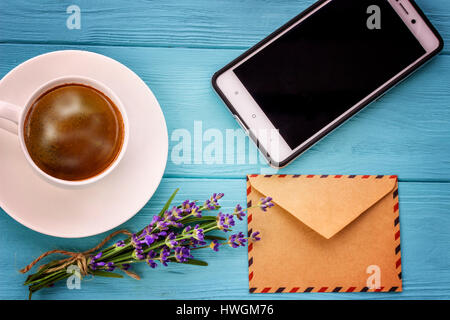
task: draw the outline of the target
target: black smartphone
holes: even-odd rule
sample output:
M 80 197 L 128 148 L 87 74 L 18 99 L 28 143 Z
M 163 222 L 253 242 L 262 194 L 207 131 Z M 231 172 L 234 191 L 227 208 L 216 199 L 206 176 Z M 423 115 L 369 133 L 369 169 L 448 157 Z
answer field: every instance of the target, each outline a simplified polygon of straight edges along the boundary
M 323 137 L 420 67 L 444 48 L 442 38 L 413 0 L 322 0 L 312 6 L 214 74 L 212 81 L 213 87 L 224 101 L 236 119 L 257 145 L 272 166 L 278 168 L 285 166 Z

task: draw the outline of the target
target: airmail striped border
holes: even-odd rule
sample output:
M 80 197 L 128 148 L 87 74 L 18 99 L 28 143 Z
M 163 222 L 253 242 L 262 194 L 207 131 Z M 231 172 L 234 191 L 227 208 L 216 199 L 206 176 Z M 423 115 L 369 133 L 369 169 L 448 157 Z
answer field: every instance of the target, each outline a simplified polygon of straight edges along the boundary
M 399 279 L 402 279 L 401 258 L 400 232 L 400 225 L 399 208 L 399 204 L 398 189 L 397 186 L 393 193 L 394 207 L 393 205 L 394 223 L 394 234 L 395 248 L 396 264 L 396 268 L 398 275 Z
M 384 179 L 382 178 L 397 179 L 397 175 L 375 175 L 377 176 L 371 175 L 292 175 L 282 174 L 280 175 L 262 175 L 263 177 L 268 178 L 284 178 L 288 177 L 295 178 L 313 178 L 317 177 L 324 178 L 334 178 L 338 179 L 343 178 L 355 179 L 359 178 L 363 179 L 367 179 L 371 178 L 376 179 Z M 247 175 L 247 179 L 248 181 L 248 177 L 254 177 L 261 176 L 258 174 Z
M 304 287 L 294 287 L 290 288 L 282 287 L 266 287 L 262 288 L 250 287 L 249 290 L 250 293 L 300 293 L 319 292 L 338 293 L 369 292 L 369 288 L 367 287 Z M 398 190 L 397 186 L 393 193 L 393 202 L 394 230 L 395 252 L 396 259 L 395 266 L 399 279 L 402 279 L 401 264 L 400 230 L 399 210 Z M 266 178 L 280 178 L 280 179 L 288 177 L 295 178 L 314 178 L 357 179 L 387 179 L 398 179 L 397 175 L 379 175 L 375 176 L 371 175 L 283 175 L 262 175 Z M 248 246 L 248 250 L 249 282 L 250 286 L 255 274 L 252 268 L 254 261 L 252 254 L 253 244 L 250 242 Z M 381 287 L 370 292 L 393 292 L 400 291 L 398 287 L 394 286 L 389 288 Z M 251 227 L 252 218 L 252 214 L 249 213 L 247 218 L 248 226 L 248 236 L 250 237 L 253 231 Z M 252 191 L 249 181 L 249 177 L 261 176 L 257 174 L 247 175 L 247 198 Z M 252 206 L 251 200 L 249 200 L 247 204 L 248 209 Z
M 369 288 L 367 287 L 358 288 L 356 287 L 346 287 L 348 288 L 340 287 L 302 287 L 304 288 L 298 287 L 289 288 L 283 287 L 276 288 L 266 287 L 261 289 L 252 287 L 249 290 L 250 293 L 350 293 L 365 292 L 369 292 Z M 371 291 L 370 292 L 396 292 L 400 287 L 393 287 L 389 288 L 379 287 L 381 288 Z

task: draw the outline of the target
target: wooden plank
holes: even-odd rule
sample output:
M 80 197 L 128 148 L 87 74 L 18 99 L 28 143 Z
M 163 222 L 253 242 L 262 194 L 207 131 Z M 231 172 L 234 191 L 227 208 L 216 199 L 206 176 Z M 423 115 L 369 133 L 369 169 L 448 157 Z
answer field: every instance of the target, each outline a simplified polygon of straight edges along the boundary
M 235 249 L 224 247 L 216 253 L 209 249 L 198 251 L 197 257 L 209 262 L 209 267 L 199 267 L 183 265 L 172 265 L 166 268 L 160 266 L 151 271 L 144 263 L 135 269 L 142 277 L 141 282 L 130 278 L 118 279 L 97 278 L 82 282 L 81 290 L 68 290 L 64 282 L 35 295 L 36 299 L 235 299 L 431 299 L 450 299 L 450 273 L 448 269 L 450 237 L 449 224 L 450 192 L 449 183 L 400 183 L 401 240 L 402 248 L 402 266 L 404 282 L 404 292 L 392 294 L 371 293 L 337 294 L 284 294 L 252 295 L 248 294 L 247 250 L 243 248 Z M 27 297 L 27 288 L 21 285 L 26 276 L 19 274 L 18 270 L 44 251 L 56 248 L 75 250 L 85 250 L 97 244 L 106 234 L 82 239 L 62 239 L 46 236 L 27 229 L 2 212 L 0 218 L 0 287 L 9 289 L 0 291 L 0 299 L 23 299 Z M 120 227 L 137 230 L 146 225 L 165 202 L 175 188 L 181 188 L 180 194 L 175 198 L 178 203 L 186 198 L 195 199 L 205 199 L 213 192 L 224 192 L 225 196 L 222 202 L 224 212 L 230 212 L 236 203 L 245 203 L 245 179 L 172 179 L 168 178 L 163 180 L 154 197 L 140 213 Z M 246 222 L 239 222 L 236 231 L 246 231 Z
M 283 173 L 340 174 L 399 174 L 401 181 L 450 181 L 450 122 L 450 56 L 441 55 L 409 79 L 390 92 L 379 102 L 368 107 L 316 145 L 282 171 Z M 169 157 L 166 172 L 166 177 L 216 177 L 239 178 L 248 173 L 271 172 L 263 160 L 251 158 L 256 155 L 254 146 L 247 141 L 243 150 L 234 142 L 234 152 L 226 152 L 226 130 L 238 130 L 238 126 L 211 87 L 210 78 L 214 71 L 239 54 L 242 50 L 230 50 L 142 48 L 76 46 L 76 48 L 93 51 L 110 56 L 131 68 L 152 88 L 162 107 L 168 125 L 170 142 Z M 73 48 L 73 46 L 33 45 L 4 45 L 0 46 L 0 76 L 4 75 L 17 64 L 36 55 L 49 51 Z M 195 163 L 194 154 L 194 124 L 201 122 L 203 135 L 209 128 L 222 137 L 222 142 L 218 139 L 218 149 L 223 151 L 223 157 L 217 159 L 216 163 L 209 164 L 206 157 Z M 190 142 L 190 163 L 177 161 L 177 146 L 182 141 Z M 177 138 L 181 129 L 186 129 L 190 139 Z M 204 141 L 201 149 L 204 155 L 208 153 L 208 147 L 212 142 Z M 227 163 L 227 154 L 231 157 Z M 244 159 L 243 164 L 237 161 Z
M 243 1 L 211 0 L 184 0 L 147 1 L 143 0 L 123 1 L 119 0 L 99 1 L 81 0 L 76 2 L 82 11 L 81 30 L 69 30 L 66 26 L 67 13 L 66 9 L 71 3 L 54 0 L 45 1 L 45 6 L 40 0 L 26 1 L 10 1 L 0 1 L 0 42 L 69 43 L 100 45 L 196 47 L 235 48 L 248 48 L 312 4 L 316 0 L 275 0 L 269 1 L 249 0 Z M 450 3 L 446 0 L 417 0 L 419 4 L 446 39 L 450 39 Z

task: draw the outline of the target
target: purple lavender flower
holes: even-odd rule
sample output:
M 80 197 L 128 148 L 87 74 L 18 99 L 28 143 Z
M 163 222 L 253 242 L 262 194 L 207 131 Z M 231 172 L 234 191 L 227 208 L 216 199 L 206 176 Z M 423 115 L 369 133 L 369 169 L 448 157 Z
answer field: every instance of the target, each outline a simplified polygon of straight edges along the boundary
M 152 234 L 153 230 L 153 227 L 150 225 L 149 225 L 145 227 L 142 232 L 140 236 L 140 237 L 144 237 L 144 236 Z
M 235 248 L 240 247 L 238 246 L 240 245 L 235 242 L 237 235 L 234 235 L 234 234 L 230 236 L 228 242 L 228 244 L 233 248 Z
M 218 241 L 217 240 L 213 240 L 210 244 L 210 248 L 214 250 L 215 252 L 219 251 L 219 247 L 220 245 Z
M 169 248 L 173 248 L 174 246 L 178 245 L 178 241 L 174 240 L 176 239 L 176 236 L 172 231 L 166 238 L 165 242 L 166 244 Z
M 149 246 L 155 242 L 159 238 L 158 235 L 154 234 L 149 234 L 151 235 L 146 235 L 144 239 L 145 243 Z
M 253 232 L 251 236 L 252 241 L 257 241 L 261 240 L 261 238 L 257 236 L 261 233 L 258 231 L 255 232 Z
M 182 223 L 173 221 L 171 221 L 170 220 L 169 225 L 177 228 L 182 228 L 184 225 Z
M 224 195 L 223 193 L 214 193 L 211 198 L 206 201 L 204 207 L 205 205 L 208 209 L 213 210 L 218 209 L 220 206 L 218 202 Z
M 107 265 L 108 269 L 107 267 L 106 271 L 111 272 L 115 270 L 115 266 L 113 262 L 108 262 Z
M 147 258 L 148 258 L 152 259 L 156 257 L 157 254 L 156 253 L 154 250 L 150 250 L 147 254 Z
M 189 201 L 188 199 L 184 201 L 181 206 L 183 209 L 189 209 L 190 207 L 190 202 L 191 204 L 190 199 Z
M 161 262 L 164 266 L 167 266 L 168 258 L 170 255 L 170 249 L 166 246 L 165 246 L 161 249 L 160 253 L 160 257 L 159 258 Z
M 140 247 L 144 242 L 140 240 L 139 239 L 137 235 L 136 234 L 132 234 L 131 239 L 131 243 L 136 249 L 136 247 Z
M 174 206 L 171 211 L 166 211 L 165 216 L 166 216 L 166 220 L 171 221 L 176 221 L 181 219 L 182 217 L 183 219 L 183 209 L 179 208 L 178 208 Z
M 168 230 L 168 227 L 170 223 L 168 221 L 164 221 L 163 220 L 156 222 L 156 224 L 155 228 L 157 228 L 162 231 L 167 230 Z
M 146 261 L 149 266 L 154 269 L 155 268 L 157 267 L 157 264 L 154 260 L 148 259 Z
M 102 252 L 99 252 L 98 254 L 90 258 L 89 265 L 89 266 L 92 270 L 96 270 L 98 266 L 101 266 L 101 264 L 96 262 L 96 260 L 100 259 L 102 255 Z M 103 264 L 104 266 L 104 263 Z
M 151 223 L 148 225 L 152 227 L 156 225 L 156 223 L 162 220 L 162 218 L 158 216 L 153 216 Z
M 212 210 L 216 209 L 215 208 L 214 204 L 211 203 L 211 200 L 207 199 L 209 200 L 206 200 L 204 207 L 205 205 L 208 209 Z
M 136 258 L 136 259 L 140 260 L 144 260 L 145 259 L 145 255 L 143 250 L 140 248 L 136 248 L 133 253 Z
M 166 231 L 162 231 L 158 233 L 157 236 L 159 237 L 163 237 L 167 236 L 167 232 Z
M 142 246 L 145 242 L 143 241 L 138 240 L 136 236 L 133 234 L 131 238 L 132 239 L 131 241 L 135 249 L 133 252 L 133 255 L 136 259 L 141 260 L 145 259 L 145 255 Z
M 185 234 L 189 232 L 192 228 L 191 226 L 187 226 L 187 228 L 186 226 L 182 233 Z
M 191 202 L 190 200 L 186 200 L 181 204 L 182 210 L 183 212 L 188 214 L 192 212 L 192 209 L 196 207 L 196 205 L 194 201 Z
M 114 244 L 116 245 L 114 246 L 119 247 L 124 247 L 125 246 L 125 242 L 122 240 L 120 240 Z
M 233 215 L 227 214 L 219 213 L 217 219 L 217 225 L 219 229 L 224 231 L 225 232 L 229 231 L 230 228 L 235 225 L 234 218 L 233 220 Z
M 261 198 L 259 203 L 258 204 L 263 211 L 267 211 L 267 208 L 270 208 L 274 206 L 274 204 L 271 197 L 267 197 L 265 198 Z
M 130 269 L 131 265 L 129 264 L 122 264 L 122 268 L 123 270 L 127 270 Z
M 202 240 L 200 240 L 192 239 L 189 244 L 190 244 L 192 248 L 195 248 L 199 246 L 203 246 L 206 245 L 206 242 Z
M 150 250 L 147 255 L 146 260 L 147 264 L 152 268 L 156 268 L 157 264 L 154 260 L 154 259 L 156 256 L 156 252 L 152 250 Z
M 102 252 L 100 252 L 91 259 L 96 260 L 97 260 L 101 258 L 102 254 Z
M 246 215 L 243 208 L 238 204 L 235 209 L 234 212 L 234 213 L 238 219 L 242 221 L 244 219 L 242 218 L 246 216 Z
M 236 248 L 240 246 L 245 246 L 247 241 L 244 234 L 241 232 L 237 233 L 239 234 L 234 234 L 229 237 L 229 242 L 228 240 L 229 245 L 233 248 Z
M 178 262 L 183 263 L 187 261 L 188 261 L 189 258 L 192 258 L 192 255 L 190 254 L 190 250 L 188 247 L 184 247 L 184 246 L 182 247 L 176 247 L 175 250 L 175 257 Z
M 224 195 L 224 193 L 219 193 L 217 194 L 213 194 L 213 196 L 216 200 L 220 200 Z
M 198 206 L 194 204 L 192 207 L 191 212 L 191 214 L 195 217 L 201 218 L 202 216 L 202 212 Z
M 192 234 L 193 238 L 197 240 L 202 241 L 204 240 L 204 236 L 203 229 L 199 228 L 199 227 L 198 223 L 194 228 L 192 232 Z

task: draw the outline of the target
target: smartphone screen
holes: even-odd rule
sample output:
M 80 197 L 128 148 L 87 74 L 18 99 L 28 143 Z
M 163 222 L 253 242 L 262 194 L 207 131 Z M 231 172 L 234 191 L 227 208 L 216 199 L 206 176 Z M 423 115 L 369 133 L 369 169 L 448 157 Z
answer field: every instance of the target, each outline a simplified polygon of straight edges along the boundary
M 235 68 L 233 71 L 290 147 L 294 149 L 360 101 L 366 97 L 425 54 L 425 50 L 392 7 L 386 0 L 334 0 L 329 3 L 266 47 Z M 367 24 L 367 8 L 372 5 L 377 5 L 380 9 L 380 29 L 370 29 Z

